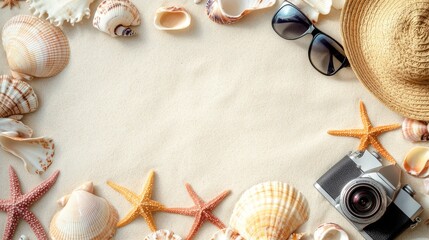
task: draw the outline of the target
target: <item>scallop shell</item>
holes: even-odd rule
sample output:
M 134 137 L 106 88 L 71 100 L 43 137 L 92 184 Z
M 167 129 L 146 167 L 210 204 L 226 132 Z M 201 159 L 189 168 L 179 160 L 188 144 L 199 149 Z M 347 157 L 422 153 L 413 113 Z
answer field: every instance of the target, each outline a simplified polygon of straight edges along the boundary
M 191 16 L 184 8 L 173 6 L 170 7 L 162 7 L 157 10 L 155 15 L 154 22 L 155 27 L 160 30 L 179 30 L 184 29 L 190 26 L 191 20 Z
M 302 13 L 306 16 L 314 23 L 315 23 L 318 21 L 319 13 L 320 15 L 319 11 L 318 11 L 303 0 L 288 0 L 289 2 L 301 10 Z
M 404 138 L 412 142 L 424 141 L 428 141 L 429 137 L 428 124 L 425 122 L 420 121 L 407 118 L 405 118 L 402 124 L 402 130 Z
M 93 21 L 93 26 L 103 32 L 108 33 L 111 37 L 122 36 L 131 36 L 136 34 L 135 31 L 130 28 L 130 26 L 138 26 L 141 22 L 139 12 L 137 8 L 131 1 L 127 0 L 103 0 L 97 8 Z
M 55 214 L 50 224 L 50 235 L 53 240 L 87 239 L 102 240 L 111 239 L 116 231 L 116 225 L 118 221 L 118 214 L 114 207 L 108 203 L 108 201 L 93 194 L 92 189 L 92 183 L 89 182 L 76 189 L 69 195 L 62 198 L 59 202 L 64 207 Z
M 230 228 L 225 228 L 215 233 L 210 240 L 246 240 L 243 238 L 237 233 L 232 229 Z
M 403 166 L 405 170 L 405 171 L 414 176 L 421 177 L 425 177 L 429 176 L 429 169 L 428 171 L 429 163 L 429 148 L 427 147 L 423 147 L 419 146 L 411 149 L 406 156 L 403 162 Z
M 33 131 L 27 126 L 17 120 L 6 118 L 0 118 L 0 145 L 2 149 L 14 155 L 22 160 L 28 172 L 39 174 L 44 172 L 52 163 L 55 151 L 55 146 L 53 140 L 50 138 L 43 137 L 35 138 L 31 138 Z
M 206 6 L 206 12 L 209 18 L 213 21 L 220 24 L 231 24 L 236 22 L 241 19 L 246 15 L 253 11 L 271 7 L 276 3 L 276 0 L 239 0 L 235 1 L 223 0 L 208 0 Z
M 287 184 L 279 182 L 266 182 L 252 187 L 243 194 L 235 205 L 230 222 L 230 226 L 246 240 L 259 240 L 282 239 L 288 239 L 293 232 L 300 226 L 308 220 L 309 216 L 309 209 L 307 201 L 303 195 L 293 187 Z
M 65 68 L 69 61 L 70 51 L 68 40 L 61 30 L 48 22 L 34 16 L 24 15 L 19 15 L 12 18 L 3 26 L 2 39 L 8 62 L 14 78 L 31 80 L 34 77 L 51 77 L 59 73 Z
M 334 223 L 326 223 L 319 226 L 314 233 L 314 240 L 347 240 L 349 239 L 347 233 L 338 225 Z
M 324 15 L 329 14 L 333 3 L 332 4 L 332 0 L 302 0 L 304 1 L 309 5 L 319 12 L 320 13 Z
M 61 26 L 65 20 L 66 21 L 69 22 L 73 27 L 75 23 L 82 21 L 83 17 L 90 18 L 90 12 L 89 5 L 95 0 L 60 0 L 62 1 L 54 0 L 26 0 L 30 5 L 30 10 L 34 10 L 33 14 L 40 17 L 46 13 L 48 17 L 47 18 L 51 23 L 57 26 Z
M 159 230 L 155 232 L 150 234 L 143 239 L 145 240 L 182 240 L 182 238 L 174 233 L 174 232 L 167 230 Z
M 38 107 L 38 99 L 36 95 L 30 85 L 22 81 L 14 79 L 8 76 L 4 75 L 0 75 L 0 118 L 2 118 L 29 113 L 35 111 Z

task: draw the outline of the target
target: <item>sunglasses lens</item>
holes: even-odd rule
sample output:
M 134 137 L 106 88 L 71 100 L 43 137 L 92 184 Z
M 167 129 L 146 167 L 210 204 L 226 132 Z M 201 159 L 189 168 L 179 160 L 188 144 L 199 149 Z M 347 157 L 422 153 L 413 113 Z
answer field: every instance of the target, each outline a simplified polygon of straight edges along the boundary
M 286 39 L 291 40 L 296 39 L 302 36 L 309 28 L 311 24 L 307 17 L 302 14 L 299 10 L 290 5 L 285 5 L 275 15 L 272 20 L 272 24 L 273 28 L 277 34 Z
M 327 75 L 332 75 L 336 73 L 340 68 L 342 68 L 347 59 L 345 55 L 344 50 L 340 44 L 339 44 L 331 38 L 327 36 L 322 34 L 318 34 L 313 40 L 312 44 L 310 47 L 310 60 L 313 66 L 321 72 Z

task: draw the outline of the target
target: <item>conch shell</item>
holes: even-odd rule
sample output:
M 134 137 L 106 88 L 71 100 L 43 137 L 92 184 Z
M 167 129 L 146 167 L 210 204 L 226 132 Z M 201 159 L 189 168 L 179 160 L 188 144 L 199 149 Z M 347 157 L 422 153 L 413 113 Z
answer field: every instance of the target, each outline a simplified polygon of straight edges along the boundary
M 261 9 L 268 8 L 272 6 L 276 3 L 276 0 L 238 0 L 234 1 L 224 0 L 208 0 L 206 6 L 206 12 L 209 18 L 213 21 L 220 24 L 231 24 L 236 22 L 241 19 L 246 15 L 253 11 Z
M 122 36 L 132 36 L 136 34 L 134 30 L 129 27 L 132 26 L 136 26 L 140 25 L 141 21 L 138 9 L 131 1 L 127 0 L 104 0 L 98 5 L 93 21 L 93 26 L 103 32 L 108 33 L 111 37 Z
M 75 23 L 82 21 L 83 17 L 90 18 L 90 11 L 89 6 L 94 0 L 38 0 L 26 0 L 30 5 L 30 10 L 34 10 L 33 14 L 41 17 L 45 12 L 48 16 L 47 19 L 53 24 L 60 27 L 63 23 L 65 21 L 69 22 L 73 27 Z
M 326 223 L 319 226 L 314 233 L 314 240 L 347 240 L 349 239 L 347 233 L 338 225 L 334 223 Z
M 406 156 L 403 162 L 403 166 L 406 172 L 414 176 L 423 178 L 429 176 L 429 148 L 427 147 L 418 146 L 411 149 Z
M 154 24 L 157 29 L 162 30 L 179 30 L 184 29 L 190 26 L 191 22 L 191 17 L 190 15 L 184 8 L 180 7 L 173 6 L 171 7 L 162 7 L 157 10 L 155 15 Z
M 116 225 L 118 221 L 118 213 L 110 203 L 106 200 L 93 194 L 93 187 L 92 182 L 88 182 L 74 190 L 71 194 L 64 197 L 58 201 L 63 208 L 56 213 L 53 218 L 50 225 L 50 235 L 53 240 L 87 239 L 100 240 L 104 240 L 111 239 L 114 235 L 116 231 Z
M 405 118 L 402 124 L 402 130 L 404 138 L 412 142 L 424 141 L 428 141 L 429 140 L 429 136 L 428 125 L 426 122 Z
M 309 216 L 309 211 L 308 202 L 302 194 L 290 185 L 279 182 L 266 182 L 255 186 L 244 192 L 235 206 L 230 221 L 230 227 L 234 229 L 240 236 L 247 240 L 259 240 L 282 239 L 288 239 L 296 229 L 308 220 Z
M 20 80 L 13 79 L 9 76 L 5 75 L 0 75 L 0 118 L 20 115 L 28 113 L 35 111 L 38 107 L 38 98 L 29 84 Z
M 167 230 L 159 230 L 155 232 L 150 234 L 143 239 L 145 240 L 182 240 L 182 238 L 174 233 L 174 232 Z
M 6 151 L 14 155 L 22 160 L 28 172 L 39 174 L 44 172 L 52 163 L 55 151 L 54 141 L 50 138 L 43 137 L 37 138 L 31 138 L 33 132 L 31 128 L 16 120 L 7 118 L 0 118 L 0 146 Z
M 18 15 L 7 21 L 3 28 L 2 35 L 2 41 L 6 54 L 8 63 L 14 78 L 31 80 L 34 77 L 51 77 L 59 73 L 65 68 L 69 61 L 70 51 L 68 40 L 61 30 L 48 22 L 34 16 L 24 15 Z

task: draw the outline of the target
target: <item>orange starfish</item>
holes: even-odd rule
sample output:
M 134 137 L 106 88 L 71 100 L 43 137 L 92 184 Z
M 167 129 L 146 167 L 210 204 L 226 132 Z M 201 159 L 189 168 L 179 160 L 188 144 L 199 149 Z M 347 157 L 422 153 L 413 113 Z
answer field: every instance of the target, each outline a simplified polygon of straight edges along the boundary
M 169 208 L 162 210 L 170 213 L 182 214 L 181 215 L 191 216 L 195 217 L 195 220 L 191 230 L 186 239 L 189 240 L 193 239 L 195 235 L 200 228 L 204 222 L 208 221 L 210 222 L 219 228 L 222 229 L 226 227 L 224 223 L 215 216 L 212 212 L 220 203 L 231 191 L 225 191 L 209 202 L 207 203 L 202 200 L 195 192 L 192 188 L 190 184 L 185 184 L 188 192 L 195 204 L 195 206 L 188 208 Z
M 373 127 L 369 119 L 364 103 L 360 100 L 360 113 L 361 117 L 364 127 L 363 129 L 358 129 L 336 130 L 332 130 L 328 131 L 328 134 L 339 136 L 346 136 L 351 137 L 360 138 L 360 144 L 358 148 L 359 151 L 363 151 L 365 149 L 371 144 L 380 154 L 382 156 L 391 163 L 396 164 L 395 160 L 387 151 L 382 145 L 377 138 L 381 134 L 392 130 L 397 129 L 402 125 L 396 124 L 374 127 Z
M 3 0 L 3 4 L 1 8 L 3 8 L 7 6 L 11 7 L 10 8 L 11 10 L 14 6 L 18 6 L 19 8 L 19 4 L 18 0 Z

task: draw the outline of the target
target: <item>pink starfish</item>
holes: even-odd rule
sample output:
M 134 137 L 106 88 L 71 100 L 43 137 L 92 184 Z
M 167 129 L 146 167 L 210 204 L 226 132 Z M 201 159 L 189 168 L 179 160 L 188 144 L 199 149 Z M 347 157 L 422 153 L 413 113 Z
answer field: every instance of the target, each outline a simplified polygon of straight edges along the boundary
M 10 165 L 9 169 L 10 183 L 10 189 L 11 195 L 10 199 L 4 200 L 0 199 L 0 211 L 5 211 L 7 214 L 7 222 L 3 238 L 5 240 L 9 240 L 13 237 L 20 219 L 25 220 L 30 226 L 39 240 L 49 239 L 41 224 L 34 214 L 29 209 L 29 207 L 44 195 L 53 185 L 56 181 L 59 174 L 59 171 L 54 172 L 54 174 L 36 187 L 30 193 L 22 194 L 18 177 L 14 169 Z
M 195 206 L 188 208 L 169 208 L 162 210 L 166 212 L 195 217 L 195 220 L 191 230 L 187 237 L 187 240 L 191 240 L 195 235 L 203 224 L 204 222 L 208 221 L 210 222 L 219 228 L 222 229 L 226 227 L 224 223 L 215 216 L 212 212 L 220 203 L 231 191 L 225 191 L 209 202 L 207 203 L 202 200 L 194 191 L 190 184 L 186 183 L 185 185 L 188 192 L 192 199 L 195 204 Z

